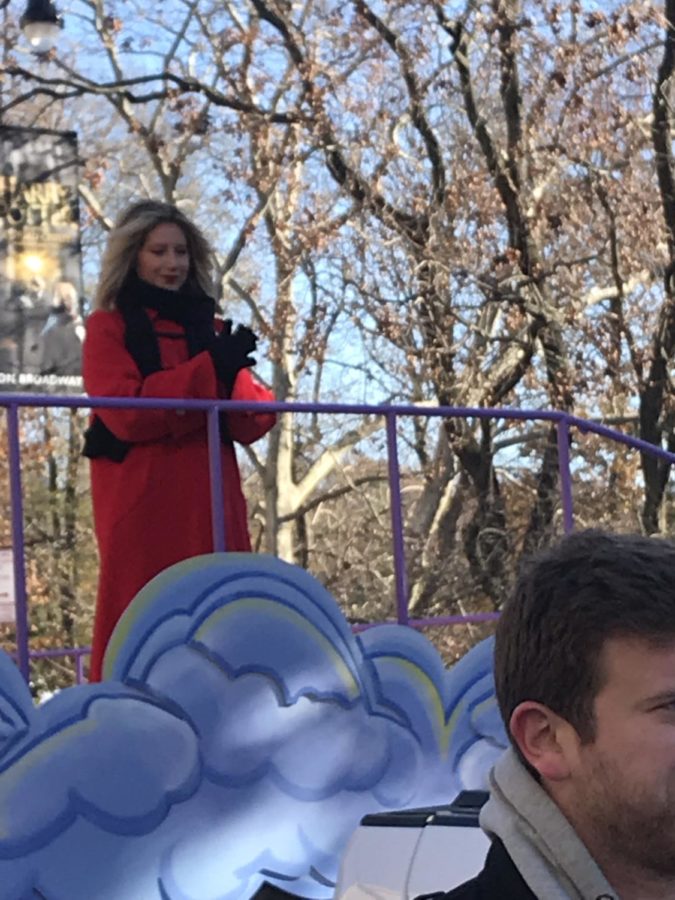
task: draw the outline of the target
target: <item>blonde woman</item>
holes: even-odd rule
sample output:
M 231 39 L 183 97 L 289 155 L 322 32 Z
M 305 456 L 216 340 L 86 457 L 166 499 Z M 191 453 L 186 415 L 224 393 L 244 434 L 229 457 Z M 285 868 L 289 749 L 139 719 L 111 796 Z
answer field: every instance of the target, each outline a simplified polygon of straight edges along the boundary
M 210 247 L 199 229 L 175 207 L 154 201 L 141 201 L 126 209 L 109 236 L 92 313 L 87 322 L 83 354 L 83 381 L 89 396 L 269 400 L 273 396 L 250 375 L 257 340 L 251 329 L 215 319 L 215 302 L 210 298 L 212 262 Z M 104 649 L 117 621 L 137 592 L 161 570 L 183 559 L 212 551 L 209 471 L 205 413 L 176 410 L 97 409 L 86 435 L 84 454 L 90 458 L 94 520 L 100 558 L 100 573 L 89 680 L 100 680 Z M 274 425 L 274 415 L 248 412 L 224 415 L 220 424 L 227 550 L 250 551 L 246 509 L 232 440 L 247 444 L 263 436 Z

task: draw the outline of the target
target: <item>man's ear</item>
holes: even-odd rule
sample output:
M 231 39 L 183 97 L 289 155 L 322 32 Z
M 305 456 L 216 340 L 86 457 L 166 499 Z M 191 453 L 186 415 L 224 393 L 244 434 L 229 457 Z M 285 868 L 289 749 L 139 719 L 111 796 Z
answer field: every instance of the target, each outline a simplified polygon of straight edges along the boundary
M 556 782 L 564 780 L 570 776 L 571 766 L 579 744 L 576 732 L 569 723 L 540 702 L 524 701 L 517 706 L 512 714 L 509 725 L 512 737 L 526 760 L 545 780 Z

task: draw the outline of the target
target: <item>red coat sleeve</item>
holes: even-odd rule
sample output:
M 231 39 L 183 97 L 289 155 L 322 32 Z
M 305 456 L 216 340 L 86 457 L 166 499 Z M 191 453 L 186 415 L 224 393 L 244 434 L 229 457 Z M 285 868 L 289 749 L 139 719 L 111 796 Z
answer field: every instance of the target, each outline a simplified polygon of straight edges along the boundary
M 115 311 L 95 311 L 88 319 L 83 351 L 83 377 L 85 389 L 90 396 L 204 399 L 217 399 L 218 385 L 213 365 L 207 352 L 200 353 L 191 359 L 170 369 L 159 371 L 143 379 L 134 361 L 124 346 L 124 319 Z M 205 426 L 205 414 L 201 412 L 188 412 L 184 410 L 123 409 L 96 409 L 96 413 L 118 438 L 132 442 L 152 441 L 168 437 L 179 437 Z
M 238 411 L 228 413 L 228 427 L 232 438 L 242 444 L 250 444 L 259 439 L 271 429 L 276 421 L 276 414 L 267 412 L 263 413 L 257 413 L 253 411 Z M 231 400 L 251 400 L 261 402 L 274 402 L 274 395 L 254 378 L 249 369 L 241 369 L 237 375 L 231 396 Z

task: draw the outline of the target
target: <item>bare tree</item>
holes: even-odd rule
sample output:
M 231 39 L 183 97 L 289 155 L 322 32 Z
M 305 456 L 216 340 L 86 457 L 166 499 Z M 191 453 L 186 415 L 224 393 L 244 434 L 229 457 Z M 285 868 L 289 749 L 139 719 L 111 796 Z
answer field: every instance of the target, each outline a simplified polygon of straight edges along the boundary
M 465 6 L 425 0 L 308 0 L 294 5 L 278 0 L 176 0 L 142 16 L 135 0 L 108 6 L 101 0 L 77 0 L 90 48 L 71 60 L 54 56 L 35 69 L 9 53 L 3 68 L 11 93 L 4 114 L 57 108 L 91 131 L 84 191 L 95 237 L 130 193 L 143 190 L 189 205 L 218 240 L 223 292 L 228 308 L 246 309 L 271 345 L 270 379 L 280 399 L 345 395 L 337 365 L 348 364 L 368 398 L 413 400 L 474 408 L 507 405 L 548 407 L 623 423 L 657 445 L 671 441 L 669 369 L 673 354 L 670 111 L 673 18 L 668 1 L 663 19 L 641 2 L 615 2 L 606 11 L 577 0 L 467 0 Z M 422 610 L 439 595 L 436 560 L 464 556 L 476 593 L 494 606 L 501 603 L 517 556 L 547 541 L 559 526 L 555 436 L 484 419 L 449 419 L 441 430 L 413 421 L 402 432 L 417 479 L 407 517 L 414 601 Z M 271 440 L 265 458 L 250 456 L 261 485 L 268 549 L 297 560 L 311 558 L 319 490 L 329 499 L 352 480 L 353 448 L 380 423 L 355 423 L 339 438 L 326 425 L 287 416 Z M 644 529 L 665 528 L 668 468 L 644 458 Z M 514 497 L 512 474 L 501 463 L 505 445 L 524 440 L 522 484 L 528 503 Z M 115 114 L 104 136 L 100 120 L 101 101 Z

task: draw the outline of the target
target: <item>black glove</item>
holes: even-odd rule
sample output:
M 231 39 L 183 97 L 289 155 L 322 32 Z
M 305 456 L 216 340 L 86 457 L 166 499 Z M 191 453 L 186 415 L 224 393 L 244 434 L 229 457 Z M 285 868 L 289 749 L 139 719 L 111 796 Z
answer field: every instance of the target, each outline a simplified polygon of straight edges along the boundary
M 240 325 L 232 333 L 232 320 L 224 320 L 222 331 L 214 339 L 209 350 L 218 379 L 223 383 L 228 393 L 231 393 L 237 373 L 243 368 L 248 368 L 256 365 L 256 360 L 250 355 L 255 351 L 257 344 L 257 336 L 249 327 Z
M 112 432 L 98 416 L 94 415 L 92 422 L 84 433 L 84 443 L 82 455 L 88 458 L 93 459 L 104 457 L 118 463 L 123 461 L 131 448 L 131 444 L 120 439 Z

